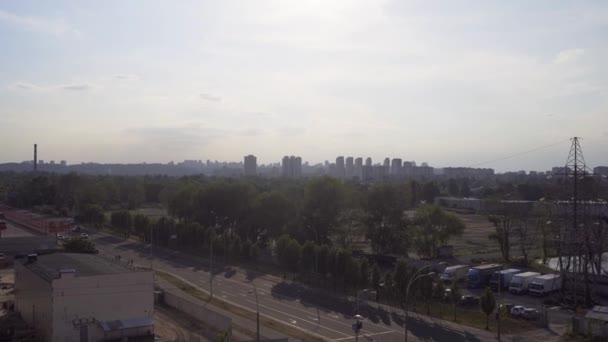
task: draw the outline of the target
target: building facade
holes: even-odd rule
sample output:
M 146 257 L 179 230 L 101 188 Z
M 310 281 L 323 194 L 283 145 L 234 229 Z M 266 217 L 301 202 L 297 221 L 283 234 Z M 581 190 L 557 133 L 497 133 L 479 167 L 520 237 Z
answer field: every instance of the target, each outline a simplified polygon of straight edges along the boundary
M 56 253 L 39 256 L 32 255 L 15 263 L 15 309 L 29 325 L 33 327 L 42 341 L 53 341 L 72 342 L 89 341 L 93 342 L 133 337 L 152 336 L 154 332 L 153 316 L 154 310 L 153 292 L 154 288 L 152 271 L 137 271 L 118 261 L 107 260 L 92 254 Z
M 257 160 L 256 156 L 252 155 L 249 155 L 244 157 L 244 175 L 247 176 L 255 176 L 257 173 Z

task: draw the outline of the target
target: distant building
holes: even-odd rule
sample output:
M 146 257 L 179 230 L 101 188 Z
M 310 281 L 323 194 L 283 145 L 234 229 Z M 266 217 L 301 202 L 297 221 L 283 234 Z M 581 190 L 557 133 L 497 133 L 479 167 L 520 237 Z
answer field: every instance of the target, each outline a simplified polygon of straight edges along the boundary
M 63 167 L 67 166 L 67 162 L 65 160 L 61 160 L 60 163 L 61 166 Z
M 282 176 L 286 178 L 296 178 L 302 176 L 302 161 L 301 157 L 289 156 L 284 156 L 282 160 Z
M 363 159 L 360 157 L 359 157 L 355 159 L 354 166 L 354 177 L 359 180 L 362 180 L 363 178 Z
M 347 157 L 345 161 L 345 175 L 346 179 L 352 179 L 354 176 L 354 161 L 353 157 Z
M 336 158 L 336 166 L 335 175 L 333 175 L 337 178 L 342 179 L 345 177 L 345 164 L 344 157 L 342 156 L 340 156 Z
M 396 176 L 401 174 L 402 166 L 402 159 L 398 158 L 393 158 L 395 159 L 392 159 L 390 174 Z
M 594 174 L 596 175 L 608 177 L 608 166 L 598 166 L 593 169 Z
M 368 157 L 367 157 L 365 162 L 365 166 L 370 166 L 371 168 L 372 164 L 372 158 Z
M 483 178 L 490 177 L 494 175 L 494 170 L 489 168 L 481 168 L 459 167 L 447 167 L 442 169 L 444 174 L 447 178 Z
M 15 263 L 15 309 L 27 323 L 34 328 L 42 341 L 105 341 L 147 336 L 152 337 L 154 333 L 153 315 L 154 311 L 153 290 L 154 292 L 153 273 L 149 271 L 138 271 L 117 260 L 112 261 L 90 254 L 57 253 L 38 256 L 32 255 Z
M 243 171 L 244 176 L 255 176 L 257 173 L 257 160 L 256 156 L 252 155 L 249 155 L 244 157 L 244 173 Z

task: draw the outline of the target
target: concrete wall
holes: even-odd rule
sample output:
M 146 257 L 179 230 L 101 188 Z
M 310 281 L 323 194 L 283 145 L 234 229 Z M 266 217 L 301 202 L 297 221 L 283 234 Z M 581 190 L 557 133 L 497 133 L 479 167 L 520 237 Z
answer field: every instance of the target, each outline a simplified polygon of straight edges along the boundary
M 230 318 L 208 309 L 204 307 L 205 303 L 194 299 L 188 298 L 171 290 L 164 290 L 164 303 L 176 309 L 196 318 L 220 331 L 228 331 L 230 337 L 231 335 L 232 320 Z
M 24 266 L 19 261 L 15 265 L 15 309 L 29 326 L 32 326 L 41 337 L 43 341 L 53 341 L 52 337 L 52 290 L 50 282 L 42 278 Z
M 80 335 L 80 326 L 84 324 L 88 326 L 90 341 L 99 341 L 104 337 L 103 331 L 97 322 L 147 317 L 153 318 L 153 274 L 149 272 L 134 272 L 127 273 L 80 277 L 76 277 L 72 274 L 62 274 L 62 278 L 53 281 L 54 308 L 53 313 L 54 328 L 53 341 L 78 342 Z

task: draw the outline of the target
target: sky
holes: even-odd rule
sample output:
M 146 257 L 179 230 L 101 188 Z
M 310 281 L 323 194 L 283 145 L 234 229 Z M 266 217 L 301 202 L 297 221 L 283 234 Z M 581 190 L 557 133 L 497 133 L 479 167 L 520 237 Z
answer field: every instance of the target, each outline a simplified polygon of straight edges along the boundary
M 259 163 L 279 162 L 283 155 L 298 155 L 312 163 L 335 160 L 336 156 L 372 157 L 375 163 L 387 157 L 428 163 L 433 166 L 474 166 L 508 170 L 543 170 L 566 163 L 571 137 L 579 135 L 588 166 L 608 165 L 608 1 L 406 1 L 402 0 L 150 1 L 0 1 L 0 162 L 31 160 L 33 143 L 39 145 L 39 159 L 78 162 L 164 162 L 188 159 L 239 161 L 247 154 L 256 154 Z

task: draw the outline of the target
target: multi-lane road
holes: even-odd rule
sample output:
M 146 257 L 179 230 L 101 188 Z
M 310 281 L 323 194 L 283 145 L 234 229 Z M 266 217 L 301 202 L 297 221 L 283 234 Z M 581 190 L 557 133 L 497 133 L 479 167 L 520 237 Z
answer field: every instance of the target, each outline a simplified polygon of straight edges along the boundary
M 275 276 L 255 274 L 244 270 L 219 267 L 220 262 L 215 262 L 212 290 L 214 296 L 255 311 L 256 303 L 252 280 L 256 285 L 259 303 L 259 310 L 261 314 L 332 341 L 354 341 L 356 337 L 353 329 L 355 304 L 352 300 L 340 299 L 311 290 L 296 283 L 286 282 Z M 108 234 L 91 232 L 90 237 L 96 244 L 101 253 L 111 256 L 120 255 L 122 260 L 131 260 L 140 265 L 151 265 L 156 269 L 172 273 L 207 291 L 211 290 L 208 261 L 174 251 L 155 247 L 151 249 L 149 245 L 129 240 L 124 240 Z M 413 314 L 408 321 L 408 337 L 410 341 L 422 340 L 453 341 L 465 340 L 469 341 L 493 339 L 492 333 L 425 317 Z M 359 311 L 365 318 L 358 338 L 368 341 L 404 341 L 403 315 L 400 311 L 394 312 L 390 308 L 375 310 L 361 306 Z

